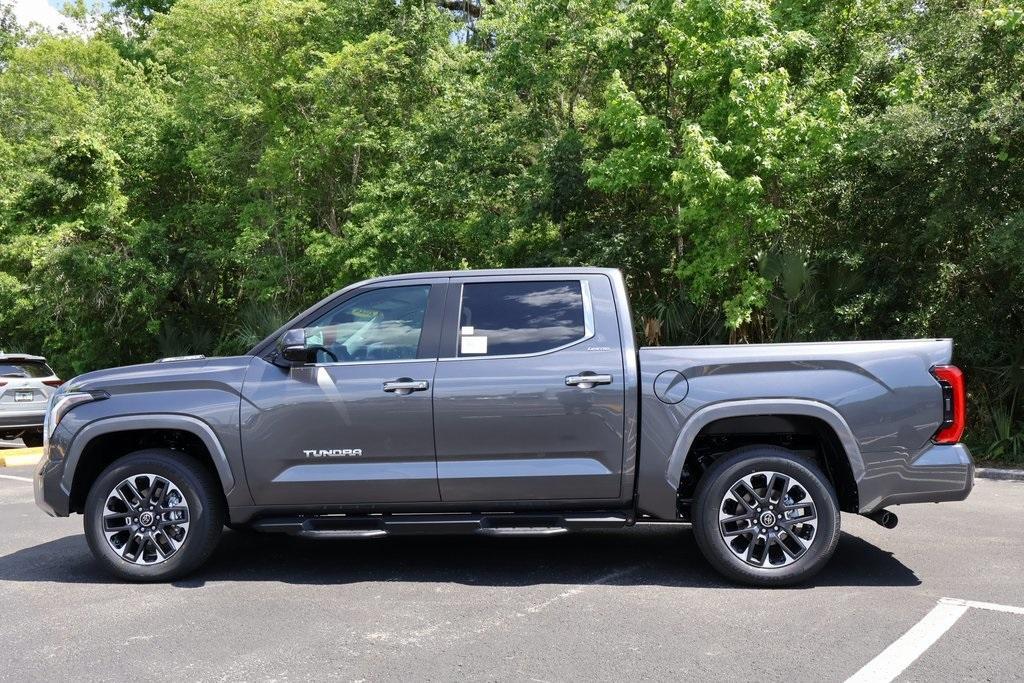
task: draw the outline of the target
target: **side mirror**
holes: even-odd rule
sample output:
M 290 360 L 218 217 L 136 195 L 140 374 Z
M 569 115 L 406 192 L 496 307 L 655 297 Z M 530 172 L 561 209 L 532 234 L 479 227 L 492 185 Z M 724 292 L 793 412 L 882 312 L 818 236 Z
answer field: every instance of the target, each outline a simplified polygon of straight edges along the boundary
M 336 362 L 338 359 L 335 353 L 321 345 L 311 342 L 307 338 L 305 329 L 295 328 L 284 333 L 278 341 L 277 347 L 280 358 L 286 361 L 288 365 L 301 365 L 312 364 L 316 362 L 318 353 L 322 352 L 332 360 Z
M 292 364 L 305 364 L 315 362 L 318 348 L 307 346 L 304 328 L 297 328 L 286 331 L 278 341 L 277 346 L 280 357 Z

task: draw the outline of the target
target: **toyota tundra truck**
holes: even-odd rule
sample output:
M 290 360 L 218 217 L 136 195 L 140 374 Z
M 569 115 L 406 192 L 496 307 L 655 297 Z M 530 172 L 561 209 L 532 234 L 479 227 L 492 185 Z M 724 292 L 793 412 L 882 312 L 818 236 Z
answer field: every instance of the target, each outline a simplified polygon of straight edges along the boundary
M 965 387 L 948 339 L 637 348 L 623 276 L 614 269 L 558 268 L 408 274 L 357 282 L 312 306 L 242 356 L 169 358 L 148 364 L 85 373 L 59 387 L 45 415 L 44 454 L 33 479 L 37 504 L 50 515 L 83 514 L 86 539 L 98 562 L 124 580 L 167 581 L 196 569 L 212 554 L 224 526 L 328 539 L 462 533 L 489 536 L 553 536 L 577 530 L 617 528 L 655 522 L 691 525 L 697 545 L 711 565 L 732 580 L 766 587 L 805 581 L 826 564 L 840 538 L 840 512 L 864 515 L 891 529 L 898 519 L 886 508 L 902 504 L 964 500 L 973 486 L 973 462 L 964 443 Z

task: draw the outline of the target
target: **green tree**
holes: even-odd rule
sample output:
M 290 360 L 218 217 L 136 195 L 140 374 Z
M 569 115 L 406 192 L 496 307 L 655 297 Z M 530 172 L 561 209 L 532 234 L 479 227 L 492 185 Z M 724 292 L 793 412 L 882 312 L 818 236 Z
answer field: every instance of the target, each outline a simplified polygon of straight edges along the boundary
M 829 2 L 818 0 L 496 0 L 489 2 L 361 0 L 117 0 L 110 10 L 90 16 L 82 2 L 72 11 L 92 29 L 87 36 L 19 31 L 9 12 L 0 12 L 0 347 L 45 352 L 63 374 L 181 352 L 241 352 L 284 319 L 334 289 L 367 276 L 421 269 L 577 264 L 621 267 L 627 277 L 640 336 L 647 343 L 745 342 L 952 335 L 971 386 L 972 437 L 987 457 L 1024 462 L 1024 298 L 1024 10 L 1018 0 L 880 0 Z

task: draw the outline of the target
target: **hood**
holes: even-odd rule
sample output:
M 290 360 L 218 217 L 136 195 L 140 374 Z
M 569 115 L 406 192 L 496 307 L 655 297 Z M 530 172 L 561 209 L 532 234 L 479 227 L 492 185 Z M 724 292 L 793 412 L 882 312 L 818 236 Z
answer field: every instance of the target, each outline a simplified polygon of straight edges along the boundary
M 221 380 L 243 373 L 254 357 L 248 355 L 239 356 L 202 358 L 188 358 L 180 360 L 169 359 L 151 363 L 119 367 L 89 372 L 75 377 L 69 381 L 61 388 L 65 391 L 81 391 L 104 390 L 113 394 L 129 391 L 140 385 L 190 383 Z

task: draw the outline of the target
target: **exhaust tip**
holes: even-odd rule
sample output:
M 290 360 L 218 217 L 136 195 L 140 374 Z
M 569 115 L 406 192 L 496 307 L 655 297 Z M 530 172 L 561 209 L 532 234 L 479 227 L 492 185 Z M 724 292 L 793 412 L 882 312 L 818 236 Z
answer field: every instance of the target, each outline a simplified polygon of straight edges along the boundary
M 880 509 L 866 515 L 870 519 L 887 529 L 894 529 L 898 524 L 898 518 L 896 514 L 884 509 Z

